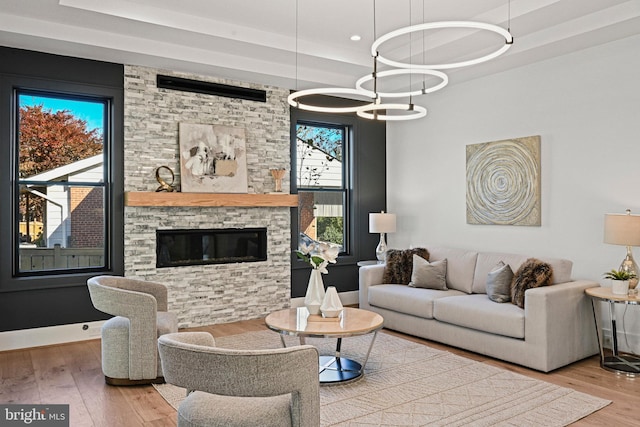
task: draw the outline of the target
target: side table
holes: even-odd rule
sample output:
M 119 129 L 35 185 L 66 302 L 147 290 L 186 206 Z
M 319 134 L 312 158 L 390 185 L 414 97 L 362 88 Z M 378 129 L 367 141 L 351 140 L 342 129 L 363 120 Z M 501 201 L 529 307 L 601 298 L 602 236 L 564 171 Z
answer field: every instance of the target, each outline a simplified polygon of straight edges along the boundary
M 617 322 L 615 310 L 615 304 L 624 304 L 630 306 L 636 306 L 640 305 L 640 298 L 636 295 L 633 296 L 613 294 L 611 288 L 602 287 L 586 288 L 585 293 L 592 298 L 591 300 L 600 352 L 600 364 L 603 369 L 633 377 L 640 375 L 640 356 L 632 353 L 624 353 L 619 351 L 617 332 Z M 609 324 L 611 335 L 611 341 L 610 348 L 605 347 L 603 328 L 603 316 L 599 316 L 596 307 L 596 303 L 604 303 L 608 306 Z

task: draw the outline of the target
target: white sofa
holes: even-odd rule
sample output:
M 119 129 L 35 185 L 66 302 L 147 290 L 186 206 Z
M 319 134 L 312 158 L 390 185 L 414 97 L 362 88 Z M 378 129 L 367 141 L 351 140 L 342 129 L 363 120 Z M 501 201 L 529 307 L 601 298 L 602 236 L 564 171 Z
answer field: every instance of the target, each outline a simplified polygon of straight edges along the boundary
M 545 372 L 550 371 L 598 353 L 598 348 L 592 308 L 584 292 L 586 288 L 600 286 L 596 281 L 571 279 L 572 262 L 567 260 L 535 257 L 553 266 L 553 285 L 526 290 L 524 310 L 511 303 L 495 303 L 486 296 L 486 277 L 499 261 L 509 264 L 515 273 L 521 264 L 530 257 L 521 255 L 470 251 L 459 249 L 427 246 L 431 261 L 447 259 L 446 281 L 448 290 L 433 290 L 397 284 L 382 284 L 384 264 L 362 266 L 359 271 L 359 307 L 383 315 L 385 328 L 394 330 L 457 347 Z

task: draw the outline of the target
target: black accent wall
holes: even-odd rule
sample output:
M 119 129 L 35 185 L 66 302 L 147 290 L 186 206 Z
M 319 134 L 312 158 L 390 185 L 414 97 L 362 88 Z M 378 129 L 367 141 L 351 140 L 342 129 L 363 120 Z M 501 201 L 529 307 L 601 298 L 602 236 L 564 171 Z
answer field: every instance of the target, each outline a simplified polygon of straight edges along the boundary
M 368 218 L 370 212 L 379 212 L 386 209 L 386 124 L 382 121 L 376 121 L 360 118 L 354 114 L 337 114 L 317 113 L 291 108 L 292 170 L 295 166 L 295 149 L 296 125 L 298 121 L 349 125 L 353 132 L 353 139 L 351 148 L 352 176 L 350 203 L 351 207 L 350 230 L 351 252 L 345 256 L 340 256 L 337 263 L 328 267 L 329 274 L 323 276 L 324 286 L 335 286 L 339 292 L 358 291 L 358 260 L 375 260 L 375 249 L 379 241 L 379 234 L 371 234 L 368 230 Z M 298 246 L 298 209 L 292 208 L 292 297 L 304 297 L 307 288 L 311 266 L 297 259 L 293 252 Z M 314 105 L 333 106 L 353 106 L 353 101 L 323 96 L 325 97 L 305 97 L 305 101 Z M 295 182 L 295 177 L 292 172 L 291 183 Z
M 75 58 L 4 47 L 0 47 L 0 198 L 3 202 L 0 207 L 0 331 L 5 331 L 77 323 L 108 318 L 105 314 L 93 309 L 86 286 L 86 279 L 97 274 L 123 274 L 123 138 L 123 92 L 124 65 Z M 68 94 L 94 95 L 111 99 L 113 123 L 112 134 L 113 153 L 109 165 L 112 177 L 111 198 L 105 202 L 112 208 L 111 230 L 109 267 L 100 272 L 24 277 L 15 277 L 12 270 L 14 246 L 11 238 L 13 215 L 10 202 L 14 194 L 12 188 L 14 184 L 13 157 L 16 153 L 12 150 L 14 125 L 16 120 L 16 115 L 14 110 L 16 89 L 52 91 Z

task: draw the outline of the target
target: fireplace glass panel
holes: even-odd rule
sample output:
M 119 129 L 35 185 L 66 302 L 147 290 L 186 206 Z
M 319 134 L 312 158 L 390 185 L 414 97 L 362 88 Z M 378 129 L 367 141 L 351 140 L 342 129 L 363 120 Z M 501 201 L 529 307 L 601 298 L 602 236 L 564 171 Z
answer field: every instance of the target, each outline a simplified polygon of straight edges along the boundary
M 157 268 L 194 265 L 266 261 L 267 259 L 266 228 L 247 228 L 243 229 L 172 230 L 157 230 L 156 234 L 157 250 Z

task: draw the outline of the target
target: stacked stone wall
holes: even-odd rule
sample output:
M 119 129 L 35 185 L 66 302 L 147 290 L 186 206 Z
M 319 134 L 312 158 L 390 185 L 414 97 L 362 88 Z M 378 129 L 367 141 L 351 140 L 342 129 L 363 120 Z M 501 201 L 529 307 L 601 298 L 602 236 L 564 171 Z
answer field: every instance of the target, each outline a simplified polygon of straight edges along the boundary
M 169 309 L 178 313 L 180 327 L 196 326 L 257 318 L 289 305 L 291 292 L 290 255 L 290 209 L 286 207 L 125 207 L 125 276 L 164 283 L 169 287 Z M 290 171 L 289 109 L 286 99 L 289 90 L 279 88 L 136 66 L 125 66 L 125 191 L 154 191 L 158 186 L 155 176 L 155 168 L 168 165 L 174 172 L 176 185 L 180 185 L 179 146 L 178 131 L 180 123 L 220 125 L 245 128 L 246 138 L 248 193 L 266 193 L 274 191 L 275 184 L 269 170 L 283 168 Z M 259 262 L 161 268 L 156 268 L 156 229 L 181 229 L 242 228 L 247 227 L 267 227 L 267 261 Z M 156 74 L 171 75 L 198 80 L 267 90 L 267 103 L 156 88 Z M 283 191 L 288 192 L 289 182 L 287 173 L 283 182 Z

